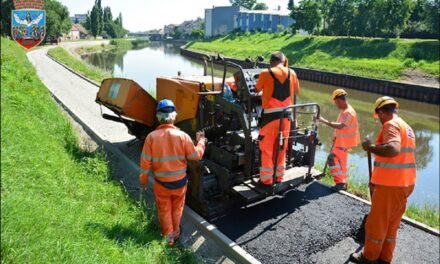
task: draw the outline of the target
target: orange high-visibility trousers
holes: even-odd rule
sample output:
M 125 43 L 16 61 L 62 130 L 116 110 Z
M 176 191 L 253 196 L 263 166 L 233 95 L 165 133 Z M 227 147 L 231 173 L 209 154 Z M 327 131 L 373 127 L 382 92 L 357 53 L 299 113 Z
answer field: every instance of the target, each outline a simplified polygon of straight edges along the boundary
M 263 126 L 260 130 L 260 140 L 259 144 L 261 156 L 260 179 L 263 184 L 271 185 L 273 182 L 274 166 L 275 160 L 278 135 L 280 120 L 274 120 Z M 282 148 L 280 148 L 278 158 L 276 170 L 276 182 L 282 182 L 285 170 L 285 156 L 287 148 L 288 142 L 288 138 L 290 130 L 290 122 L 288 118 L 283 118 L 283 134 L 284 142 Z
M 156 200 L 156 204 L 160 226 L 161 226 L 162 234 L 168 242 L 172 241 L 180 237 L 180 224 L 183 211 L 185 203 L 185 194 L 187 189 L 187 185 L 181 188 L 177 189 L 168 189 L 163 186 L 156 181 L 153 188 Z
M 340 148 L 336 147 L 332 149 L 332 151 L 327 160 L 333 179 L 336 184 L 341 183 L 347 183 L 348 174 L 347 163 L 348 155 L 348 151 L 346 151 Z
M 401 187 L 374 185 L 373 190 L 372 204 L 371 209 L 366 221 L 365 230 L 365 243 L 362 255 L 368 260 L 375 261 L 379 258 L 384 261 L 391 262 L 393 258 L 393 253 L 395 248 L 398 229 L 400 225 L 401 219 L 406 209 L 407 200 L 415 186 Z

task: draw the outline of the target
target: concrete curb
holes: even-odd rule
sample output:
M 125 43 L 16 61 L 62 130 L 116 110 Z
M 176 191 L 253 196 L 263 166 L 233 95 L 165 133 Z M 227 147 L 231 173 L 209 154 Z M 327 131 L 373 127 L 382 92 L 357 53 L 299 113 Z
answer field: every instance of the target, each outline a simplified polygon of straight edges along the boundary
M 50 54 L 46 52 L 46 55 L 51 59 L 65 68 L 69 71 L 73 73 L 82 79 L 98 87 L 100 87 L 100 84 L 77 72 L 68 66 L 63 63 L 59 61 L 54 57 L 50 55 Z
M 226 236 L 213 225 L 204 219 L 189 207 L 185 205 L 184 213 L 184 217 L 190 221 L 194 225 L 201 230 L 204 235 L 214 240 L 226 253 L 230 254 L 232 258 L 240 263 L 253 264 L 261 264 L 261 262 L 254 258 L 237 244 Z M 82 126 L 85 131 L 97 142 L 103 147 L 114 154 L 114 155 L 122 160 L 130 169 L 139 173 L 141 168 L 131 160 L 109 142 L 102 137 L 99 133 L 94 131 L 72 110 L 66 107 L 61 100 L 52 94 L 53 97 L 58 104 L 62 106 L 71 117 Z M 82 78 L 82 76 L 51 57 L 47 54 L 48 57 L 78 76 Z M 149 176 L 149 188 L 154 185 L 154 180 Z M 91 83 L 99 87 L 96 83 L 92 82 Z

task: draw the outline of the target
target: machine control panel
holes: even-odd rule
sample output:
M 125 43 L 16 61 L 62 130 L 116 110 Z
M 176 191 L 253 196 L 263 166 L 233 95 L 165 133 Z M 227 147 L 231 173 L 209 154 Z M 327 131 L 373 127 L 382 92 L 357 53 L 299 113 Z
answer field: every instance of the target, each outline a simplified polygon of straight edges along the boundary
M 234 74 L 234 78 L 237 86 L 237 93 L 240 98 L 246 100 L 252 97 L 257 97 L 259 96 L 255 89 L 259 76 L 260 72 L 264 69 L 243 69 L 239 71 L 238 71 Z

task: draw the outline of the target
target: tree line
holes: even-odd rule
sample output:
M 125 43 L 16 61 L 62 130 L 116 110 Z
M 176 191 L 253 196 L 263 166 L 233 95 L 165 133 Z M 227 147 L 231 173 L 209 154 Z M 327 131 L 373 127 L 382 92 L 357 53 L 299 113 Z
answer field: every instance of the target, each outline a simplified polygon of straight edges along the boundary
M 101 0 L 96 0 L 91 10 L 87 12 L 86 20 L 81 23 L 94 37 L 101 36 L 104 38 L 121 38 L 125 36 L 128 32 L 123 26 L 123 20 L 121 12 L 114 20 L 113 15 L 110 7 L 106 7 L 102 8 Z
M 55 0 L 45 0 L 44 10 L 46 10 L 46 34 L 45 39 L 51 38 L 56 39 L 65 34 L 69 32 L 71 28 L 71 20 L 70 20 L 68 8 L 59 2 Z M 1 0 L 1 34 L 4 36 L 10 36 L 11 32 L 11 11 L 14 10 L 14 5 L 12 0 Z
M 321 35 L 344 36 L 377 37 L 396 37 L 419 38 L 439 38 L 439 0 L 301 0 L 296 7 L 291 0 L 289 0 L 288 6 L 291 11 L 291 16 L 294 20 L 293 29 L 295 32 L 301 28 L 312 34 Z

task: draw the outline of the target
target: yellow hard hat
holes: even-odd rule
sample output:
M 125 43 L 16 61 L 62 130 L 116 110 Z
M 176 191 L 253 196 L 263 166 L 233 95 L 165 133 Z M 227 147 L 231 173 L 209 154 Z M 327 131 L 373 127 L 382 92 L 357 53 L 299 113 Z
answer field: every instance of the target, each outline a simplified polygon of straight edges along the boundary
M 388 96 L 384 96 L 379 98 L 378 98 L 375 103 L 374 107 L 374 111 L 373 116 L 374 118 L 378 118 L 378 114 L 377 111 L 381 108 L 387 105 L 394 104 L 397 109 L 399 107 L 399 103 L 393 98 Z
M 341 96 L 345 96 L 349 94 L 344 90 L 342 89 L 337 89 L 333 91 L 332 96 L 332 100 L 335 100 L 337 97 Z

